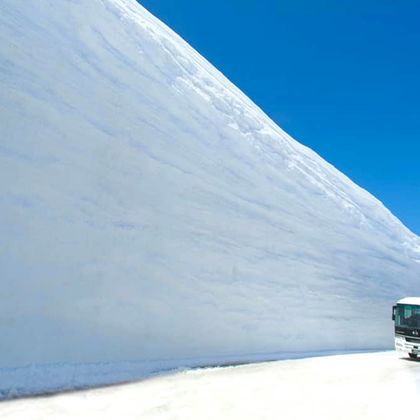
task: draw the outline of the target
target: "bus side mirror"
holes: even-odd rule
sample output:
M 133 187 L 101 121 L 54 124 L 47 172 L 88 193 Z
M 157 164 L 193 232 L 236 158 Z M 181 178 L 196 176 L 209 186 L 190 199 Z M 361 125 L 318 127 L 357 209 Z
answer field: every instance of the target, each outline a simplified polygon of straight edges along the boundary
M 395 316 L 396 306 L 393 306 L 392 309 L 392 320 L 395 321 Z

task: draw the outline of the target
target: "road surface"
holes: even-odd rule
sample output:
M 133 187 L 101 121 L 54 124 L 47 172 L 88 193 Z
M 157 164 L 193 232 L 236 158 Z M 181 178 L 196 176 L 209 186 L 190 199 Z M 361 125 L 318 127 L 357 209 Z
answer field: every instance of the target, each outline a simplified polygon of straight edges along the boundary
M 417 416 L 420 397 L 420 362 L 405 359 L 391 351 L 386 352 L 331 356 L 261 363 L 231 367 L 198 369 L 161 376 L 134 383 L 51 396 L 8 401 L 0 403 L 0 416 L 2 420 L 88 419 L 92 420 L 121 419 L 183 420 L 188 419 L 280 419 L 361 420 L 374 419 L 383 420 Z

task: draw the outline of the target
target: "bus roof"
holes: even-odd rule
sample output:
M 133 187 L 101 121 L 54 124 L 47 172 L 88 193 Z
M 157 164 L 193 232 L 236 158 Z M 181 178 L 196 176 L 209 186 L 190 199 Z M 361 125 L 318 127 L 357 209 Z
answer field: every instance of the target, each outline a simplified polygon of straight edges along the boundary
M 397 304 L 401 304 L 416 305 L 420 305 L 420 297 L 407 297 L 398 301 Z

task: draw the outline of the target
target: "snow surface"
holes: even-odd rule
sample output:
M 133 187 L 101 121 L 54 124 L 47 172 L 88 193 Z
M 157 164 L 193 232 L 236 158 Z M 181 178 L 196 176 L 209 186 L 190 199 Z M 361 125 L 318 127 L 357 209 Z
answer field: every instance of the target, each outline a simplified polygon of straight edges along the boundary
M 304 353 L 261 354 L 245 355 L 234 357 L 230 356 L 194 359 L 159 360 L 140 362 L 96 363 L 67 363 L 43 365 L 32 365 L 13 368 L 1 368 L 0 385 L 0 400 L 4 400 L 35 395 L 49 395 L 71 389 L 80 390 L 114 383 L 124 383 L 186 369 L 243 364 L 255 362 L 302 358 L 312 356 L 325 356 L 337 353 L 336 352 L 321 351 L 317 352 Z M 348 351 L 340 353 L 353 353 Z
M 420 239 L 403 226 L 380 202 L 310 150 L 292 139 L 207 61 L 134 0 L 4 0 L 0 2 L 0 389 L 5 396 L 17 389 L 24 394 L 33 384 L 27 380 L 6 385 L 1 374 L 13 368 L 45 373 L 37 379 L 39 393 L 48 387 L 53 367 L 60 378 L 60 366 L 96 364 L 98 371 L 90 377 L 93 385 L 102 373 L 108 383 L 119 378 L 118 374 L 107 376 L 121 362 L 160 368 L 164 360 L 178 366 L 185 359 L 216 358 L 232 361 L 245 354 L 392 347 L 391 305 L 404 296 L 419 295 Z M 58 387 L 70 388 L 79 384 L 79 377 L 63 375 Z
M 400 418 L 416 418 L 416 406 L 420 396 L 420 362 L 398 359 L 394 352 L 311 358 L 214 369 L 203 369 L 181 372 L 171 375 L 158 377 L 136 383 L 44 398 L 26 399 L 0 403 L 0 416 L 1 420 L 82 419 L 115 419 L 174 420 L 198 419 L 255 420 L 259 419 L 336 420 L 354 419 L 373 420 L 394 420 Z

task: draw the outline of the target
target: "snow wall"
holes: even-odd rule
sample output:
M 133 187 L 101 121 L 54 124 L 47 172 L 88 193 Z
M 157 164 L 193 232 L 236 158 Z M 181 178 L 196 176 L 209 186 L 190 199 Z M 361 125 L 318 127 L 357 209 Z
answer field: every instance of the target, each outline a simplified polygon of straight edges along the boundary
M 419 294 L 420 242 L 381 203 L 317 155 L 288 136 L 252 102 L 192 48 L 133 0 L 2 0 L 0 6 L 0 391 L 4 396 L 135 378 L 166 366 L 179 366 L 187 360 L 236 360 L 251 354 L 363 349 L 392 347 L 390 305 L 402 296 Z

